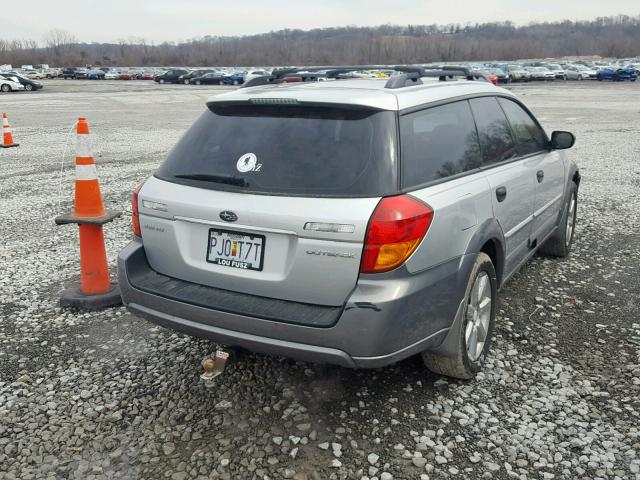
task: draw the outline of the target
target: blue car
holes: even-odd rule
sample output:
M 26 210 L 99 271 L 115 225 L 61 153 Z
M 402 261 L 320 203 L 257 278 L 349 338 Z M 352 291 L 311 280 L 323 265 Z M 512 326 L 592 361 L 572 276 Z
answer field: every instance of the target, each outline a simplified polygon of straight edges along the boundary
M 236 72 L 225 76 L 224 81 L 223 79 L 223 84 L 228 85 L 242 85 L 244 82 L 244 74 L 240 72 Z
M 638 77 L 638 71 L 633 68 L 629 67 L 625 67 L 623 68 L 614 69 L 612 68 L 606 68 L 598 71 L 596 75 L 597 80 L 601 81 L 605 80 L 618 81 L 636 81 Z

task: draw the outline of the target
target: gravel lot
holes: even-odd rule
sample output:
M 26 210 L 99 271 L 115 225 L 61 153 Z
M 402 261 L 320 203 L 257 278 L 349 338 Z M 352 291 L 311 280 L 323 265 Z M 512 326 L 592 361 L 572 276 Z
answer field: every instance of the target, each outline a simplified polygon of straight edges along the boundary
M 548 130 L 571 129 L 579 140 L 569 154 L 579 165 L 583 176 L 576 244 L 569 260 L 535 258 L 501 291 L 496 339 L 486 369 L 472 382 L 455 381 L 430 374 L 414 358 L 387 369 L 355 371 L 248 354 L 221 376 L 216 389 L 206 389 L 199 381 L 201 359 L 214 348 L 211 343 L 167 331 L 128 314 L 124 307 L 91 314 L 58 308 L 59 291 L 78 278 L 77 228 L 53 226 L 53 216 L 71 209 L 73 194 L 73 136 L 67 135 L 79 114 L 88 117 L 94 139 L 94 151 L 107 207 L 128 212 L 105 230 L 110 263 L 130 238 L 130 194 L 204 108 L 204 99 L 226 87 L 159 86 L 151 82 L 93 82 L 52 80 L 42 92 L 0 95 L 0 109 L 8 113 L 19 148 L 0 151 L 0 479 L 310 479 L 552 479 L 640 479 L 640 232 L 640 90 L 639 85 L 603 83 L 532 84 L 514 87 Z M 65 149 L 61 206 L 58 201 L 61 162 Z

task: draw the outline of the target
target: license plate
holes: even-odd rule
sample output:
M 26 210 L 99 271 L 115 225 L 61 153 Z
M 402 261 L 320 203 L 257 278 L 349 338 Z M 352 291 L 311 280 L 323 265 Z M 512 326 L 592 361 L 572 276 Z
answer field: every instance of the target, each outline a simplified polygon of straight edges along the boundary
M 207 262 L 219 265 L 242 269 L 262 271 L 263 267 L 265 242 L 265 236 L 254 234 L 247 234 L 242 232 L 211 228 L 209 231 L 209 235 L 207 251 Z

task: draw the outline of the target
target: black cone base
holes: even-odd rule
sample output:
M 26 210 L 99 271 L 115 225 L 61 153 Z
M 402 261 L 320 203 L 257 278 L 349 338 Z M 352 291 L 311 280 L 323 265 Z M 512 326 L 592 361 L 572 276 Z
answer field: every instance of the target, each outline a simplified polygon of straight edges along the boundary
M 79 286 L 70 288 L 63 291 L 60 300 L 60 306 L 94 311 L 119 306 L 122 302 L 119 286 L 113 283 L 110 290 L 102 294 L 90 295 L 86 295 L 82 293 Z

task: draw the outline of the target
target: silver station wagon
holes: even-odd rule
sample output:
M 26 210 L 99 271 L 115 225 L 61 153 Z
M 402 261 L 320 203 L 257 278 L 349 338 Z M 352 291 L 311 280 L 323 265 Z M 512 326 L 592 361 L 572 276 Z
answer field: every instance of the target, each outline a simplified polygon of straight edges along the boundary
M 533 115 L 514 94 L 460 70 L 445 69 L 434 71 L 403 67 L 389 78 L 340 79 L 349 69 L 324 72 L 327 81 L 278 83 L 277 71 L 244 88 L 210 98 L 205 110 L 151 177 L 135 190 L 133 204 L 134 240 L 119 253 L 119 281 L 124 301 L 130 311 L 160 325 L 229 346 L 348 367 L 381 367 L 420 353 L 430 371 L 459 378 L 471 378 L 480 368 L 492 342 L 498 289 L 537 251 L 562 258 L 570 252 L 575 229 L 580 172 L 562 151 L 574 145 L 573 134 L 556 130 L 549 138 Z

